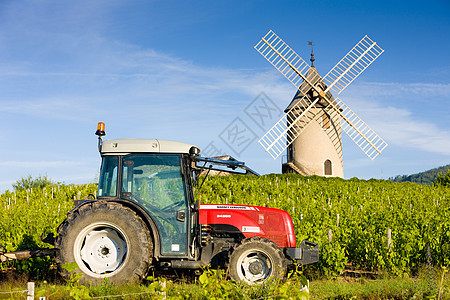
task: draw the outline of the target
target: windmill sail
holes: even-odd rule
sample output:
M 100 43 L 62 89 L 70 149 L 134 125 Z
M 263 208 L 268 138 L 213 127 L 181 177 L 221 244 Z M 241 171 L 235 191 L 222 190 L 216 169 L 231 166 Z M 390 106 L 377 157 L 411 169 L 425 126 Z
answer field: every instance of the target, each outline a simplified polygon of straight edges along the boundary
M 304 96 L 301 100 L 288 111 L 259 141 L 259 142 L 274 159 L 275 159 L 297 138 L 310 122 L 312 120 L 316 118 L 316 114 L 312 112 L 311 108 L 318 102 L 319 98 L 317 98 L 312 102 L 308 97 Z
M 328 85 L 326 91 L 331 90 L 339 94 L 374 61 L 385 51 L 366 35 L 328 72 L 323 79 Z M 346 133 L 365 154 L 372 160 L 386 148 L 387 143 L 379 136 L 340 99 L 336 98 L 336 105 L 330 103 L 326 97 L 325 100 L 334 106 L 336 111 L 342 118 L 342 128 Z
M 366 36 L 353 47 L 323 79 L 328 87 L 324 90 L 319 86 L 320 76 L 316 71 L 314 76 L 308 76 L 309 65 L 282 40 L 274 32 L 270 30 L 254 48 L 262 55 L 292 83 L 301 93 L 305 94 L 312 88 L 320 97 L 313 98 L 303 97 L 296 105 L 292 106 L 282 118 L 258 141 L 271 156 L 275 159 L 294 141 L 312 120 L 319 117 L 317 113 L 313 113 L 311 109 L 322 97 L 346 123 L 341 126 L 344 130 L 369 158 L 373 159 L 388 145 L 339 99 L 332 99 L 329 90 L 340 93 L 374 61 L 384 50 Z
M 306 75 L 310 67 L 302 58 L 271 30 L 253 47 L 263 56 L 278 70 L 298 89 L 305 80 L 309 85 L 304 85 L 308 89 L 315 84 L 312 83 L 318 80 L 320 76 L 317 74 L 318 78 L 306 78 Z
M 306 81 L 303 81 L 298 88 L 297 94 L 300 97 L 286 109 L 284 116 L 258 141 L 275 160 L 299 135 L 300 135 L 310 122 L 312 120 L 316 118 L 317 112 L 309 109 L 316 105 L 319 99 L 320 98 L 312 99 L 305 94 L 312 88 Z M 309 82 L 315 85 L 319 82 L 320 76 L 314 68 L 310 68 L 310 69 L 306 76 Z
M 342 118 L 341 127 L 346 133 L 367 156 L 372 160 L 386 148 L 388 144 L 379 136 L 361 119 L 344 103 L 339 98 L 335 98 L 337 104 L 339 108 L 335 109 L 339 114 Z
M 374 61 L 385 51 L 366 35 L 326 74 L 323 78 L 324 82 L 328 85 L 328 91 L 330 89 L 339 94 Z
M 307 76 L 310 66 L 293 50 L 280 38 L 274 32 L 270 30 L 258 43 L 254 48 L 262 55 L 278 70 L 298 89 L 304 94 L 316 84 L 320 78 L 319 74 L 315 73 L 311 76 Z M 288 111 L 259 141 L 259 142 L 271 156 L 275 159 L 293 142 L 315 116 L 309 112 L 310 108 L 314 106 L 319 99 L 313 102 L 304 97 L 298 104 Z M 305 110 L 299 115 L 299 110 Z

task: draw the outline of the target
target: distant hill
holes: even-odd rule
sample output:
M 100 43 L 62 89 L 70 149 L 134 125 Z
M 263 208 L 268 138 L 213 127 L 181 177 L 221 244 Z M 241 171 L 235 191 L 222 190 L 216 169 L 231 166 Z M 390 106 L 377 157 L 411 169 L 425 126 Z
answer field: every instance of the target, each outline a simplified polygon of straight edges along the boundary
M 445 174 L 449 169 L 450 171 L 450 163 L 449 165 L 443 166 L 426 171 L 420 173 L 409 175 L 397 175 L 396 177 L 390 178 L 388 179 L 394 182 L 403 182 L 407 181 L 416 183 L 423 184 L 431 185 L 439 173 Z

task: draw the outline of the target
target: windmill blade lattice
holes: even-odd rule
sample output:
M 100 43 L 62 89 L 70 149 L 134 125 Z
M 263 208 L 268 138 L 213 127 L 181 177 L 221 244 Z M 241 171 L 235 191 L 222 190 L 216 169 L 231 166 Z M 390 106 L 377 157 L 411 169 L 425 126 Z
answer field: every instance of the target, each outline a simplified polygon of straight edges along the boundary
M 388 144 L 379 136 L 361 119 L 344 103 L 339 98 L 335 98 L 336 103 L 341 108 L 336 110 L 342 118 L 341 124 L 342 128 L 346 133 L 367 156 L 372 160 L 386 148 Z
M 262 55 L 278 70 L 298 89 L 304 94 L 313 86 L 315 86 L 321 77 L 316 73 L 311 77 L 307 78 L 307 73 L 310 67 L 302 58 L 271 30 L 253 47 Z M 313 102 L 304 97 L 273 126 L 259 141 L 266 151 L 275 159 L 293 142 L 315 116 L 310 112 L 310 108 L 314 106 L 319 99 Z M 303 81 L 309 83 L 302 86 Z M 304 110 L 300 115 L 297 112 Z
M 388 145 L 382 139 L 339 99 L 328 99 L 327 92 L 332 90 L 339 94 L 371 64 L 384 50 L 366 36 L 357 43 L 333 68 L 322 80 L 328 85 L 324 92 L 317 84 L 320 78 L 317 72 L 312 78 L 308 78 L 307 74 L 310 67 L 303 59 L 272 31 L 270 30 L 254 48 L 262 55 L 292 83 L 303 95 L 311 88 L 319 94 L 347 124 L 342 123 L 342 128 L 369 158 L 373 159 Z M 310 109 L 318 102 L 319 96 L 313 101 L 304 97 L 275 124 L 259 141 L 268 153 L 275 159 L 288 147 L 317 115 Z M 304 101 L 310 102 L 305 106 Z
M 262 145 L 274 160 L 289 146 L 316 116 L 311 109 L 318 101 L 320 99 L 316 97 L 315 101 L 311 101 L 308 97 L 303 97 L 300 101 L 285 114 L 283 116 L 258 142 Z M 301 114 L 298 114 L 300 110 Z
M 374 42 L 366 35 L 326 74 L 323 78 L 328 87 L 326 91 L 331 90 L 339 94 L 371 64 L 374 61 L 385 51 L 382 48 Z
M 314 86 L 314 81 L 317 82 L 320 76 L 318 74 L 316 78 L 307 79 L 306 75 L 310 67 L 302 58 L 271 30 L 253 47 L 263 56 L 293 84 L 298 90 L 300 87 L 302 82 L 306 81 L 310 86 Z

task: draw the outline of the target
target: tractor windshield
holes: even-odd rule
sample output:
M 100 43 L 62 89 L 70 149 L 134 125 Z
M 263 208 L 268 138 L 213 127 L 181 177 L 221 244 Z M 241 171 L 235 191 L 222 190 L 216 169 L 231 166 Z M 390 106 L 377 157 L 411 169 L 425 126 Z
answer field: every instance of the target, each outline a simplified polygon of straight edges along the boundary
M 177 154 L 132 154 L 123 156 L 122 163 L 121 197 L 129 200 L 138 202 L 141 205 L 153 216 L 159 228 L 161 239 L 161 254 L 185 254 L 187 250 L 186 244 L 187 234 L 187 222 L 182 218 L 177 217 L 181 212 L 186 215 L 187 204 L 183 178 L 181 170 L 181 156 Z

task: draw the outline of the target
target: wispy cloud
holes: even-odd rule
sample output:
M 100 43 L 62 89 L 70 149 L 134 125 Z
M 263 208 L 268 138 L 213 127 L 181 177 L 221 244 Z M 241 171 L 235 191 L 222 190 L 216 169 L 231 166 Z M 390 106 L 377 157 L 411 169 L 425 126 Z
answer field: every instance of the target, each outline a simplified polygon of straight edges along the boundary
M 32 3 L 11 5 L 9 13 L 3 17 L 8 20 L 2 40 L 5 47 L 0 49 L 0 54 L 11 56 L 12 60 L 0 60 L 0 89 L 2 89 L 0 112 L 33 117 L 46 120 L 69 120 L 77 122 L 89 122 L 100 116 L 117 115 L 118 110 L 122 118 L 152 120 L 157 124 L 160 118 L 174 117 L 182 121 L 196 122 L 198 114 L 204 111 L 209 113 L 203 116 L 205 123 L 222 119 L 226 122 L 235 116 L 237 107 L 242 109 L 262 91 L 273 97 L 285 99 L 286 106 L 294 90 L 275 71 L 265 72 L 256 72 L 252 70 L 200 66 L 190 61 L 155 50 L 151 46 L 144 48 L 114 40 L 102 34 L 102 28 L 107 21 L 106 11 L 115 5 L 105 8 L 101 5 L 95 5 L 94 10 L 88 0 L 72 11 L 70 6 L 56 6 L 51 14 L 43 8 L 52 5 L 48 2 L 37 6 Z M 24 49 L 25 52 L 11 53 L 11 49 Z M 77 29 L 75 24 L 84 24 L 82 29 Z M 23 23 L 17 21 L 18 16 L 23 16 Z M 55 23 L 61 25 L 56 28 L 51 28 Z M 85 24 L 95 22 L 91 26 Z M 16 36 L 24 37 L 17 40 Z M 152 118 L 148 118 L 150 111 Z
M 76 162 L 86 160 L 72 145 L 84 145 L 91 141 L 81 137 L 79 127 L 84 129 L 100 120 L 110 119 L 118 135 L 138 137 L 164 137 L 177 138 L 205 145 L 242 111 L 262 91 L 282 108 L 288 105 L 295 93 L 295 88 L 277 71 L 264 62 L 259 70 L 205 66 L 186 57 L 177 49 L 166 54 L 159 45 L 146 42 L 139 46 L 115 39 L 114 29 L 108 29 L 110 24 L 127 27 L 118 16 L 109 13 L 119 5 L 129 5 L 123 1 L 81 1 L 56 4 L 52 1 L 10 1 L 0 12 L 0 124 L 3 128 L 0 134 L 0 153 L 4 159 L 0 164 L 5 170 L 4 177 L 21 176 L 16 170 L 23 172 L 51 169 L 58 179 L 69 180 L 96 175 L 85 166 Z M 438 83 L 355 82 L 339 97 L 391 145 L 401 150 L 417 149 L 446 156 L 450 155 L 449 108 L 450 86 L 443 76 Z M 265 154 L 258 156 L 253 151 L 251 159 L 262 161 L 270 158 Z M 57 120 L 66 120 L 65 129 L 59 128 Z M 17 149 L 31 149 L 26 154 L 18 153 Z M 67 166 L 71 166 L 74 175 L 67 175 Z M 32 142 L 21 138 L 26 135 Z M 0 178 L 4 183 L 10 178 Z
M 391 144 L 402 147 L 422 149 L 429 152 L 442 154 L 450 156 L 450 130 L 440 128 L 434 124 L 418 120 L 407 110 L 390 107 L 384 108 L 378 107 L 379 113 L 386 120 L 381 122 L 379 120 L 376 125 L 375 125 Z
M 25 66 L 18 72 L 17 68 L 0 70 L 0 78 L 6 78 L 3 87 L 8 91 L 8 85 L 20 83 L 29 88 L 19 94 L 13 93 L 8 97 L 3 95 L 1 111 L 59 119 L 73 119 L 95 112 L 95 106 L 100 106 L 107 111 L 115 110 L 126 99 L 127 106 L 131 109 L 138 106 L 142 109 L 132 112 L 139 115 L 147 111 L 164 111 L 169 105 L 172 112 L 185 114 L 189 112 L 196 113 L 199 107 L 207 107 L 210 114 L 234 111 L 231 107 L 240 104 L 244 107 L 246 102 L 252 100 L 259 92 L 264 91 L 288 99 L 294 88 L 282 81 L 275 72 L 257 72 L 250 70 L 229 69 L 213 67 L 201 67 L 190 62 L 158 52 L 152 49 L 141 49 L 115 43 L 115 48 L 111 48 L 111 43 L 104 41 L 104 46 L 97 49 L 96 53 L 90 53 L 89 56 L 97 56 L 95 70 L 91 70 L 88 61 L 84 73 L 79 72 L 80 64 L 71 72 L 72 65 L 68 63 L 66 72 L 48 72 L 37 69 L 25 70 Z M 108 47 L 108 55 L 103 51 Z M 126 114 L 126 110 L 121 111 Z
M 364 82 L 362 83 L 354 83 L 349 88 L 352 95 L 356 94 L 363 99 L 370 99 L 376 97 L 378 98 L 383 97 L 387 97 L 394 102 L 398 99 L 403 100 L 412 98 L 416 101 L 421 100 L 425 102 L 430 103 L 433 97 L 439 97 L 438 99 L 450 99 L 450 83 L 435 83 L 415 82 L 405 83 L 393 82 L 389 83 L 377 82 Z
M 287 104 L 296 90 L 275 71 L 262 71 L 219 68 L 215 67 L 202 67 L 188 61 L 159 52 L 153 49 L 145 49 L 100 38 L 85 40 L 82 45 L 69 44 L 66 52 L 82 52 L 82 47 L 92 49 L 84 58 L 77 57 L 76 63 L 67 61 L 64 72 L 49 72 L 24 65 L 3 70 L 2 74 L 27 82 L 33 88 L 38 77 L 40 86 L 56 85 L 61 87 L 48 95 L 39 95 L 39 89 L 34 93 L 29 92 L 19 96 L 3 99 L 0 112 L 11 112 L 51 118 L 75 120 L 82 118 L 90 119 L 96 112 L 95 105 L 101 106 L 103 111 L 112 112 L 126 100 L 128 113 L 136 117 L 142 117 L 151 110 L 161 117 L 161 113 L 171 106 L 171 113 L 189 118 L 198 113 L 199 107 L 206 107 L 210 115 L 232 114 L 236 106 L 243 106 L 263 90 L 276 100 L 281 99 Z M 450 95 L 450 84 L 414 83 L 361 83 L 350 89 L 343 98 L 358 113 L 362 114 L 367 123 L 392 145 L 411 147 L 442 154 L 450 155 L 450 131 L 423 120 L 402 104 L 413 101 L 419 106 L 428 99 L 448 99 Z M 122 109 L 121 114 L 127 115 L 127 109 Z M 96 62 L 94 67 L 92 61 Z
M 432 117 L 440 114 L 444 116 L 449 114 L 448 108 L 438 112 L 429 107 L 436 105 L 441 106 L 450 101 L 450 84 L 412 83 L 364 83 L 355 85 L 346 96 L 345 100 L 366 122 L 371 127 L 390 144 L 401 147 L 421 149 L 433 153 L 437 153 L 450 156 L 450 128 L 447 121 L 442 122 L 446 126 L 440 126 L 437 119 Z M 432 115 L 425 115 L 427 109 L 431 110 Z

